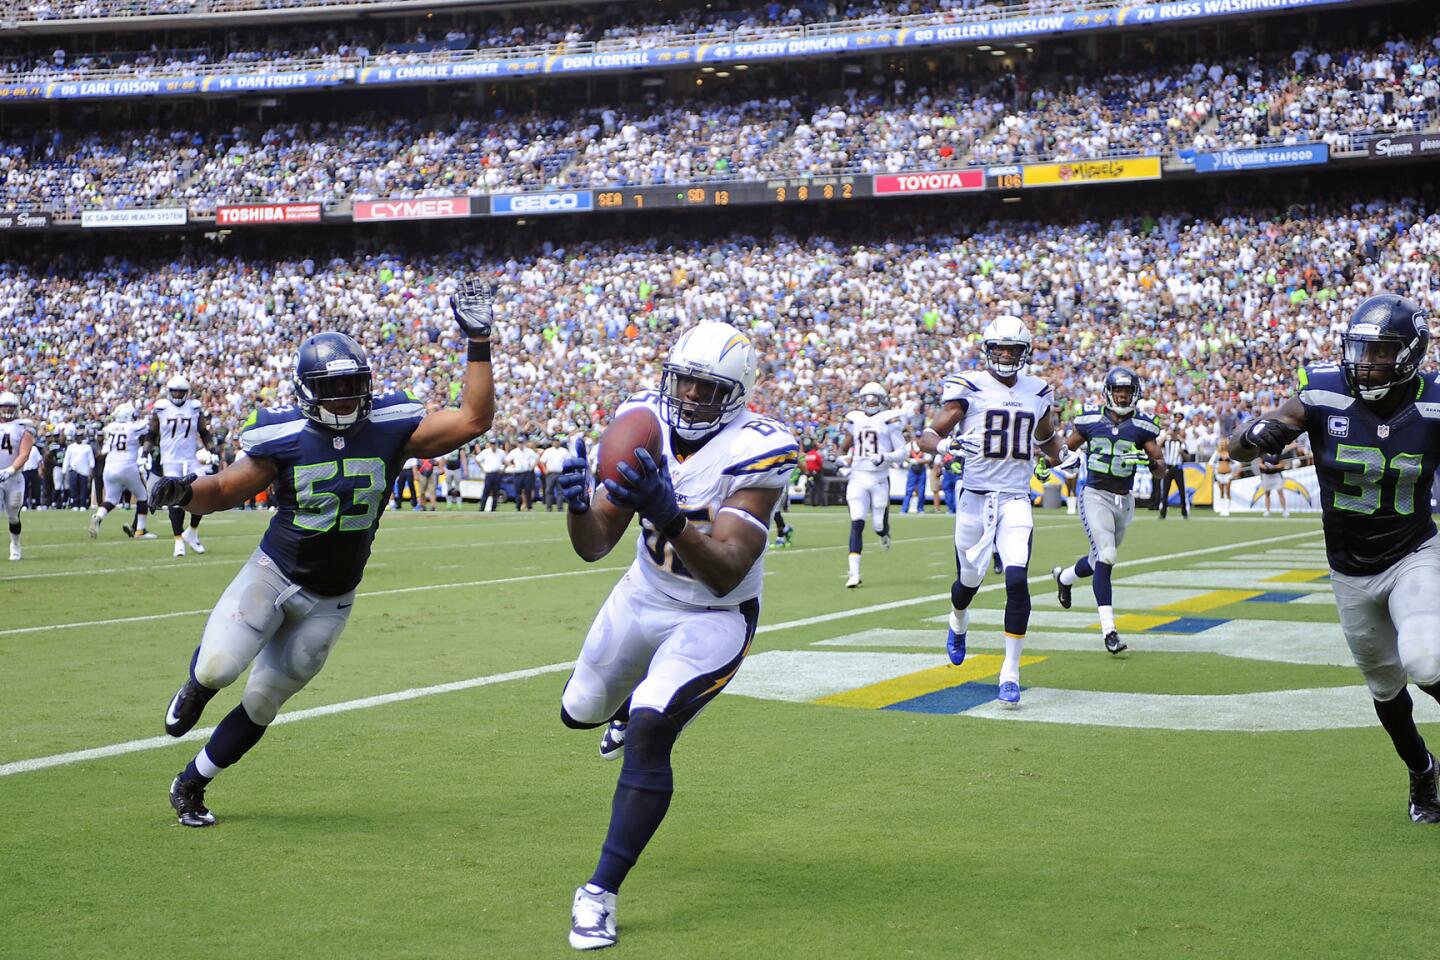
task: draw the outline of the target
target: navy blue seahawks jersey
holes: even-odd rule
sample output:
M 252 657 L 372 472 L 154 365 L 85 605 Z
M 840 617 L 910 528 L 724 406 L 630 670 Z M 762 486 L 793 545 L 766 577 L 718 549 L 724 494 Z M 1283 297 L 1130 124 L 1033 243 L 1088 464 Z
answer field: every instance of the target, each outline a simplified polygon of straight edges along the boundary
M 241 429 L 241 447 L 247 455 L 272 461 L 277 468 L 273 503 L 277 508 L 260 546 L 288 578 L 305 588 L 327 597 L 347 593 L 359 585 L 391 488 L 405 459 L 404 448 L 425 414 L 423 406 L 407 393 L 394 393 L 376 398 L 369 419 L 341 434 L 309 421 L 295 406 L 255 411 Z
M 1303 404 L 1321 492 L 1322 518 L 1329 563 L 1334 570 L 1349 575 L 1372 575 L 1386 569 L 1437 533 L 1430 511 L 1430 491 L 1440 453 L 1440 385 L 1434 375 L 1417 376 L 1413 394 L 1387 419 L 1381 419 L 1354 394 L 1339 364 L 1322 363 L 1301 370 L 1299 398 Z
M 1086 485 L 1111 493 L 1127 494 L 1131 492 L 1136 466 L 1132 458 L 1142 453 L 1146 443 L 1156 439 L 1161 429 L 1154 420 L 1143 414 L 1132 414 L 1117 421 L 1110 416 L 1104 407 L 1088 405 L 1083 407 L 1073 426 L 1085 440 L 1086 458 Z

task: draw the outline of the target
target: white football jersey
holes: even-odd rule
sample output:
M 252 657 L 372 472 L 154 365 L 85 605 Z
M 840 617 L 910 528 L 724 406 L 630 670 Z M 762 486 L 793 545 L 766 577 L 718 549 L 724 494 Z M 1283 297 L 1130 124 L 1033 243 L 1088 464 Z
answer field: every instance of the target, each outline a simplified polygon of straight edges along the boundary
M 1035 427 L 1051 408 L 1053 395 L 1050 385 L 1041 379 L 1023 373 L 1018 375 L 1013 386 L 1007 386 L 987 371 L 972 371 L 947 377 L 943 387 L 941 403 L 961 402 L 965 413 L 954 435 L 972 439 L 980 444 L 981 454 L 967 458 L 964 466 L 963 483 L 966 491 L 983 492 L 1028 493 L 1037 450 Z
M 11 421 L 0 423 L 0 469 L 11 467 L 20 450 L 23 436 L 28 432 L 32 437 L 32 444 L 35 433 L 35 429 L 27 420 L 17 419 Z M 22 464 L 17 469 L 23 468 L 27 465 Z
M 177 406 L 167 396 L 156 403 L 153 411 L 158 421 L 161 462 L 178 464 L 194 462 L 200 442 L 199 429 L 201 410 L 199 402 L 192 397 Z
M 896 410 L 885 410 L 871 415 L 858 410 L 846 414 L 846 425 L 852 440 L 850 451 L 852 473 L 888 474 L 891 464 L 903 459 L 903 452 L 906 446 L 900 412 Z M 873 463 L 876 456 L 883 456 L 886 462 L 879 464 Z
M 127 469 L 135 466 L 142 439 L 148 431 L 148 422 L 141 420 L 112 422 L 104 427 L 102 451 L 106 456 L 105 467 L 107 472 L 120 469 Z
M 707 531 L 725 501 L 737 490 L 752 488 L 788 489 L 790 477 L 799 462 L 800 448 L 789 431 L 776 420 L 744 410 L 695 453 L 681 461 L 671 448 L 670 429 L 665 429 L 664 452 L 679 505 L 703 533 Z M 688 573 L 669 543 L 643 521 L 632 572 L 638 572 L 641 582 L 680 602 L 701 606 L 732 605 L 759 597 L 763 582 L 763 552 L 736 588 L 721 598 Z M 616 417 L 640 405 L 651 410 L 664 425 L 658 392 L 642 392 L 631 397 L 616 410 Z M 766 529 L 768 546 L 768 518 L 756 518 Z

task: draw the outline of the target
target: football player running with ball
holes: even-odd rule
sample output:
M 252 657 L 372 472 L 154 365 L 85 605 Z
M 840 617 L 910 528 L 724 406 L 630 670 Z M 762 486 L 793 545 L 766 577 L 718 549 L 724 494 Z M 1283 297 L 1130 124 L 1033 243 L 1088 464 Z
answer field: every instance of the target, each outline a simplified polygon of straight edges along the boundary
M 406 458 L 440 457 L 488 430 L 496 407 L 490 360 L 493 291 L 477 281 L 466 281 L 450 304 L 469 345 L 461 407 L 430 413 L 406 391 L 374 396 L 366 352 L 349 336 L 334 331 L 313 335 L 300 346 L 294 382 L 297 405 L 257 410 L 244 424 L 240 438 L 243 456 L 215 476 L 162 477 L 152 484 L 149 501 L 156 507 L 177 506 L 199 515 L 239 506 L 273 484 L 276 511 L 259 546 L 218 600 L 189 664 L 189 676 L 165 709 L 165 733 L 178 738 L 194 727 L 209 701 L 254 662 L 239 705 L 220 721 L 206 745 L 172 782 L 169 800 L 183 826 L 204 827 L 216 823 L 204 800 L 207 784 L 257 744 L 283 704 L 317 675 L 346 625 L 392 485 Z
M 1430 492 L 1440 454 L 1440 384 L 1435 376 L 1419 373 L 1431 341 L 1428 318 L 1417 302 L 1384 293 L 1366 299 L 1353 314 L 1343 337 L 1342 362 L 1312 364 L 1301 370 L 1298 393 L 1235 432 L 1230 441 L 1230 456 L 1244 463 L 1264 454 L 1278 454 L 1302 433 L 1309 433 L 1321 493 L 1322 521 L 1340 627 L 1369 688 L 1378 718 L 1410 773 L 1408 816 L 1415 822 L 1440 823 L 1436 764 L 1413 720 L 1407 680 L 1440 701 L 1440 540 L 1429 508 Z
M 618 408 L 616 418 L 641 407 L 655 414 L 665 438 L 658 462 L 642 447 L 617 467 L 621 480 L 607 479 L 591 493 L 583 443 L 566 463 L 558 484 L 569 506 L 567 525 L 573 549 L 588 563 L 604 558 L 624 537 L 635 514 L 640 518 L 635 560 L 611 592 L 592 625 L 562 696 L 561 719 L 568 728 L 608 727 L 601 743 L 602 757 L 623 756 L 608 831 L 593 875 L 574 895 L 569 942 L 576 949 L 597 949 L 616 943 L 616 898 L 623 881 L 666 815 L 673 789 L 671 753 L 679 734 L 736 674 L 753 638 L 758 620 L 769 521 L 799 459 L 798 443 L 779 422 L 746 410 L 756 379 L 756 352 L 749 338 L 728 323 L 702 322 L 680 335 L 663 365 L 659 392 L 637 393 Z
M 952 608 L 946 646 L 950 661 L 957 666 L 965 661 L 969 606 L 984 579 L 993 546 L 997 547 L 1004 571 L 1007 597 L 1004 618 L 1005 654 L 999 678 L 998 701 L 1013 706 L 1020 702 L 1019 667 L 1031 606 L 1027 575 L 1033 528 L 1029 483 L 1040 453 L 1051 466 L 1059 462 L 1061 446 L 1052 415 L 1053 393 L 1047 382 L 1022 372 L 1033 350 L 1032 334 L 1020 318 L 1002 315 L 985 326 L 981 337 L 987 370 L 946 377 L 939 412 L 920 438 L 920 445 L 928 453 L 956 453 L 964 458 L 964 488 L 959 501 L 955 534 L 957 577 L 952 586 Z
M 1083 406 L 1065 445 L 1072 452 L 1084 446 L 1086 469 L 1084 486 L 1079 495 L 1079 514 L 1090 545 L 1089 553 L 1068 567 L 1053 567 L 1060 605 L 1067 610 L 1072 606 L 1072 587 L 1078 579 L 1091 577 L 1105 649 L 1115 655 L 1127 649 L 1115 627 L 1111 578 L 1119 547 L 1134 516 L 1133 480 L 1137 468 L 1146 467 L 1159 485 L 1165 468 L 1157 440 L 1161 428 L 1152 418 L 1135 412 L 1141 393 L 1141 381 L 1135 372 L 1119 366 L 1108 373 L 1104 383 L 1104 406 Z

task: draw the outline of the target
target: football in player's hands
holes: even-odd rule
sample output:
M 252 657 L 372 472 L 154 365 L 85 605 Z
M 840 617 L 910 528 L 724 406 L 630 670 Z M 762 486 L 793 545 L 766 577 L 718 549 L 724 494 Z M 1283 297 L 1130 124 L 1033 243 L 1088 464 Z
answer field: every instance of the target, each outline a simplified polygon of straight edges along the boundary
M 619 464 L 625 463 L 638 472 L 635 450 L 645 449 L 657 465 L 663 460 L 664 434 L 660 421 L 649 408 L 637 407 L 614 418 L 600 437 L 596 469 L 597 482 L 611 481 L 624 484 L 625 480 L 618 470 Z

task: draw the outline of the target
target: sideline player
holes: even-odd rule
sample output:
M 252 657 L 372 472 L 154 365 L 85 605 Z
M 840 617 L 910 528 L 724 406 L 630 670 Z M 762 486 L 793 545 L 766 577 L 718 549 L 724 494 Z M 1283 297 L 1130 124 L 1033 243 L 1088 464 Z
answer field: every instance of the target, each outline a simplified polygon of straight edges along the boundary
M 134 406 L 127 402 L 117 406 L 111 422 L 103 430 L 104 467 L 103 472 L 103 501 L 90 520 L 89 534 L 92 539 L 98 537 L 103 519 L 113 510 L 127 490 L 135 500 L 135 526 L 121 525 L 126 536 L 142 539 L 156 539 L 155 534 L 146 532 L 148 507 L 147 490 L 138 470 L 138 458 L 144 437 L 150 432 L 146 421 L 136 419 Z
M 166 477 L 183 477 L 198 473 L 198 450 L 202 442 L 208 447 L 212 439 L 199 401 L 190 396 L 191 385 L 185 377 L 176 375 L 167 382 L 167 395 L 155 403 L 150 421 L 149 433 L 158 443 L 161 453 L 161 474 Z M 187 544 L 198 554 L 205 554 L 205 549 L 198 536 L 201 514 L 190 512 L 189 528 L 185 528 L 185 510 L 172 506 L 169 513 L 174 540 L 173 556 L 185 557 Z
M 1101 632 L 1106 650 L 1115 655 L 1127 649 L 1115 627 L 1111 578 L 1119 547 L 1134 516 L 1133 482 L 1137 466 L 1148 467 L 1157 485 L 1163 476 L 1164 462 L 1156 439 L 1161 427 L 1151 418 L 1135 411 L 1143 390 L 1138 375 L 1123 366 L 1111 370 L 1104 380 L 1104 406 L 1083 406 L 1065 445 L 1070 452 L 1085 446 L 1085 483 L 1078 495 L 1080 518 L 1089 542 L 1089 552 L 1068 567 L 1056 566 L 1051 573 L 1057 584 L 1059 605 L 1068 610 L 1072 604 L 1072 588 L 1078 579 L 1093 576 L 1092 586 L 1099 614 Z
M 425 414 L 424 406 L 404 391 L 373 397 L 372 374 L 365 351 L 346 334 L 330 332 L 310 336 L 300 347 L 295 376 L 296 406 L 258 409 L 243 426 L 240 439 L 244 456 L 214 476 L 161 477 L 153 483 L 149 499 L 157 506 L 179 506 L 201 515 L 238 506 L 273 484 L 277 509 L 259 546 L 218 600 L 189 664 L 189 676 L 165 709 L 165 733 L 178 738 L 195 726 L 209 700 L 254 662 L 239 705 L 220 721 L 206 745 L 172 782 L 169 801 L 185 827 L 206 827 L 216 822 L 204 803 L 207 784 L 257 744 L 283 704 L 317 675 L 347 622 L 394 479 L 407 457 L 438 457 L 490 429 L 495 405 L 490 359 L 493 292 L 476 281 L 467 281 L 451 307 L 470 344 L 461 407 Z
M 1414 722 L 1407 680 L 1440 701 L 1440 541 L 1428 504 L 1440 452 L 1440 377 L 1419 374 L 1431 341 L 1427 315 L 1415 301 L 1384 293 L 1366 299 L 1353 314 L 1344 333 L 1342 363 L 1314 363 L 1302 369 L 1298 393 L 1231 435 L 1230 453 L 1237 461 L 1247 462 L 1262 454 L 1277 456 L 1302 433 L 1309 433 L 1321 495 L 1322 522 L 1341 630 L 1372 695 L 1376 714 L 1410 773 L 1408 814 L 1413 822 L 1440 823 L 1436 764 Z
M 871 381 L 862 387 L 858 395 L 859 409 L 849 412 L 845 419 L 847 429 L 841 440 L 840 450 L 842 461 L 849 460 L 850 476 L 845 490 L 851 523 L 846 588 L 854 588 L 862 585 L 860 566 L 865 517 L 868 512 L 883 549 L 888 550 L 891 543 L 889 519 L 891 465 L 903 461 L 906 450 L 900 411 L 888 408 L 888 397 L 881 383 Z
M 1051 387 L 1042 380 L 1022 372 L 1033 350 L 1032 334 L 1021 319 L 1004 314 L 987 324 L 981 335 L 987 370 L 946 377 L 939 411 L 922 436 L 921 445 L 928 453 L 959 453 L 965 460 L 955 531 L 957 577 L 952 586 L 952 606 L 946 649 L 952 663 L 958 665 L 965 661 L 969 606 L 983 580 L 993 547 L 997 550 L 1004 569 L 1007 596 L 1004 617 L 1005 655 L 1000 674 L 999 701 L 1012 706 L 1020 701 L 1019 667 L 1031 606 L 1027 575 L 1033 528 L 1030 483 L 1038 451 L 1053 465 L 1060 460 L 1061 445 L 1053 419 Z M 959 427 L 960 438 L 950 438 Z
M 644 449 L 635 451 L 638 471 L 622 465 L 623 483 L 608 481 L 591 496 L 583 441 L 566 463 L 559 485 L 569 507 L 567 525 L 574 550 L 589 563 L 605 557 L 628 531 L 633 513 L 641 517 L 635 560 L 611 592 L 592 625 L 562 696 L 561 721 L 572 729 L 610 725 L 601 741 L 602 757 L 624 754 L 607 833 L 593 877 L 574 894 L 569 943 L 578 950 L 606 947 L 616 943 L 616 898 L 624 879 L 665 817 L 674 787 L 670 754 L 681 731 L 732 680 L 749 648 L 758 620 L 769 521 L 799 459 L 799 445 L 780 423 L 746 409 L 756 378 L 756 352 L 749 338 L 727 323 L 701 322 L 680 336 L 663 365 L 660 391 L 633 395 L 616 413 L 647 407 L 668 427 L 659 464 Z
M 9 561 L 22 560 L 20 511 L 23 503 L 25 482 L 23 470 L 30 458 L 36 436 L 35 428 L 29 422 L 19 418 L 19 399 L 13 392 L 0 393 L 0 494 L 3 498 L 9 528 Z

